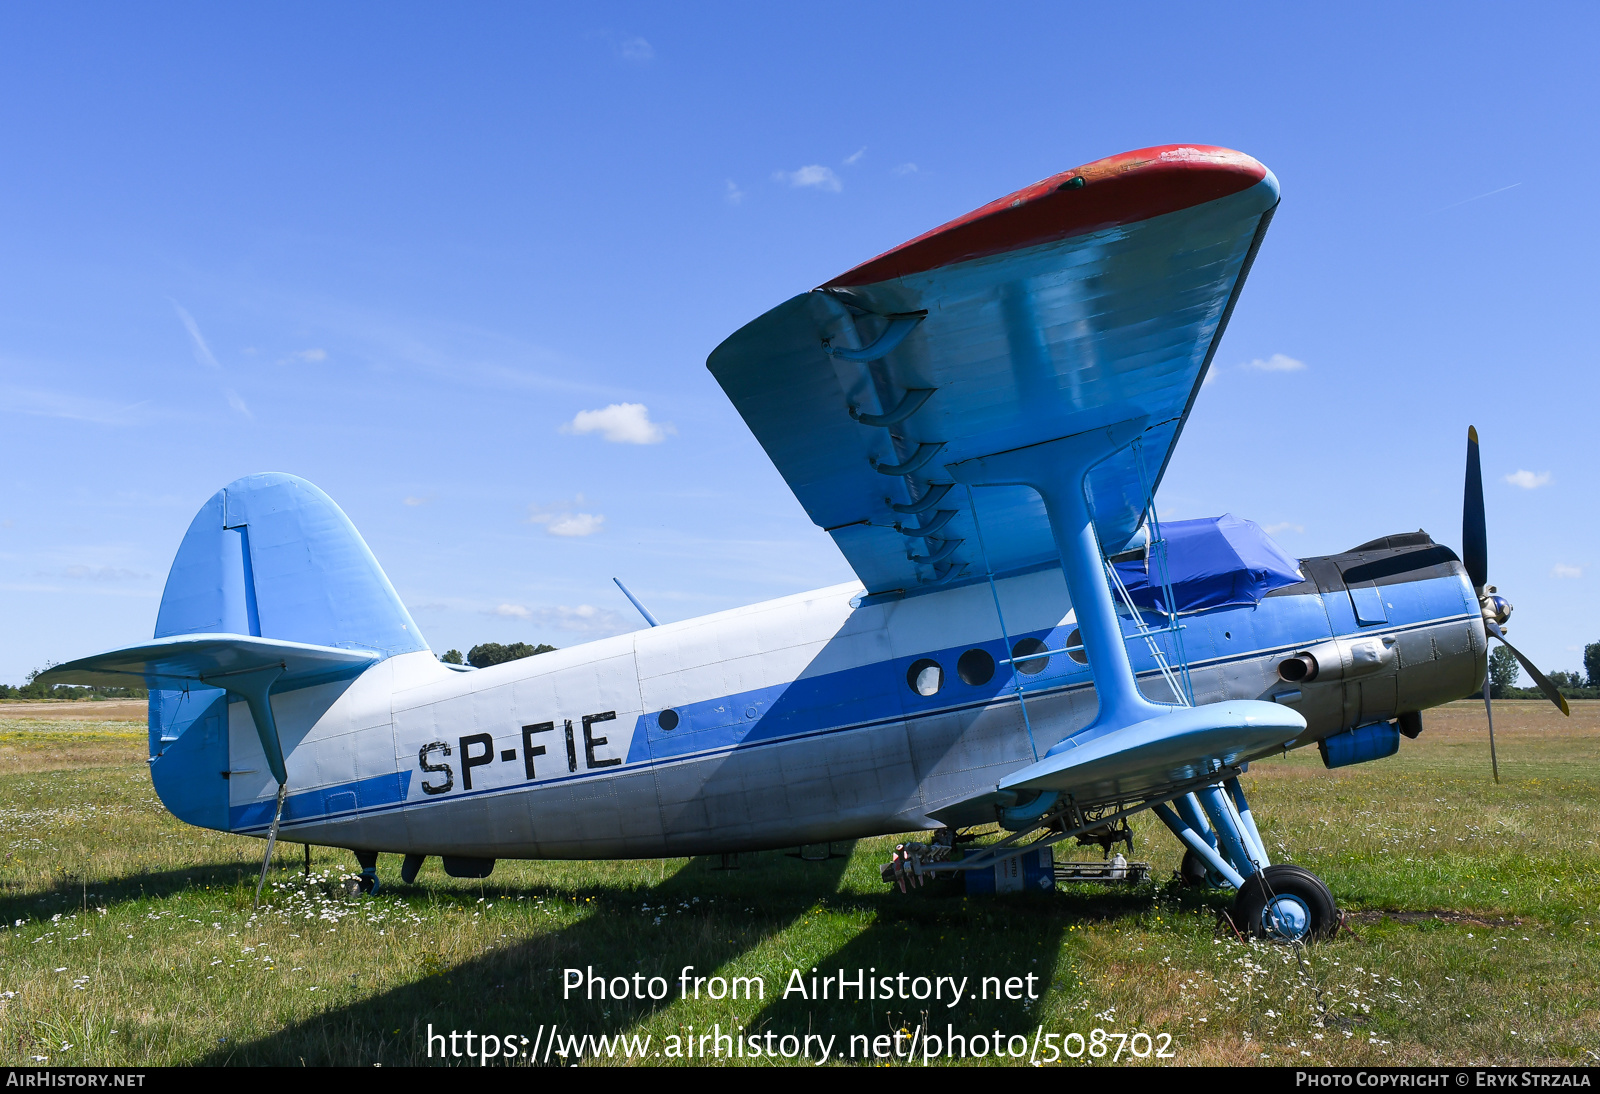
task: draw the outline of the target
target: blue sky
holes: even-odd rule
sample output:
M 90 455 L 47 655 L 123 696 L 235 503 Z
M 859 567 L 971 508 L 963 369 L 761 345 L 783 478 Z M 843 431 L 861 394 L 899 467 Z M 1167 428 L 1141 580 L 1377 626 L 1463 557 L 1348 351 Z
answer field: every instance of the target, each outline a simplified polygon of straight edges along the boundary
M 571 644 L 638 623 L 609 579 L 620 575 L 661 618 L 674 620 L 851 578 L 832 542 L 810 524 L 703 366 L 720 339 L 774 304 L 978 204 L 1075 164 L 1152 143 L 1213 143 L 1248 151 L 1277 173 L 1285 197 L 1161 493 L 1162 510 L 1177 517 L 1233 512 L 1267 525 L 1293 554 L 1323 553 L 1419 526 L 1458 546 L 1465 426 L 1483 435 L 1492 578 L 1518 607 L 1510 635 L 1543 666 L 1572 669 L 1599 630 L 1593 489 L 1595 420 L 1597 9 L 1590 6 L 1001 5 L 844 5 L 439 5 L 170 5 L 6 6 L 0 19 L 0 682 L 37 666 L 148 638 L 171 556 L 195 511 L 219 486 L 254 470 L 293 471 L 330 492 L 360 528 L 436 650 L 488 640 Z

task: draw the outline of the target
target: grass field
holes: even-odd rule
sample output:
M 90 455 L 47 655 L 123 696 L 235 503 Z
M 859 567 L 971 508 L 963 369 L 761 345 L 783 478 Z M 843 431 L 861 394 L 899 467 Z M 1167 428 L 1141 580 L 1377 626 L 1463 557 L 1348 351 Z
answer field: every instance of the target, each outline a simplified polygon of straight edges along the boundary
M 339 878 L 355 867 L 347 852 L 316 850 L 310 879 L 303 878 L 300 845 L 282 847 L 259 914 L 250 905 L 262 843 L 190 828 L 166 815 L 148 783 L 144 726 L 0 705 L 0 1062 L 7 1064 L 426 1064 L 428 1028 L 544 1037 L 551 1022 L 567 1034 L 650 1035 L 652 1052 L 713 1029 L 836 1037 L 834 1057 L 847 1054 L 850 1036 L 922 1031 L 1016 1035 L 1032 1044 L 1036 1032 L 1170 1035 L 1171 1063 L 1600 1063 L 1600 702 L 1576 703 L 1570 723 L 1543 703 L 1511 702 L 1496 707 L 1503 783 L 1491 782 L 1480 704 L 1462 703 L 1428 714 L 1425 733 L 1389 760 L 1328 773 L 1312 749 L 1256 765 L 1244 780 L 1269 848 L 1323 876 L 1350 914 L 1351 931 L 1306 951 L 1240 942 L 1217 917 L 1227 897 L 1173 888 L 1178 846 L 1145 815 L 1137 819 L 1137 857 L 1153 862 L 1156 880 L 1141 887 L 978 899 L 935 885 L 903 896 L 877 879 L 894 840 L 863 841 L 850 856 L 812 864 L 776 852 L 744 857 L 737 871 L 703 859 L 579 864 L 502 862 L 486 882 L 449 880 L 431 861 L 414 888 L 400 885 L 396 857 L 380 863 L 386 891 L 373 899 L 346 897 Z M 960 1003 L 782 999 L 792 968 L 809 980 L 811 968 L 967 978 L 1036 976 L 1039 998 Z M 662 976 L 672 988 L 663 1001 L 562 999 L 562 969 L 591 967 L 608 976 Z M 764 1000 L 679 999 L 679 970 L 691 964 L 699 976 L 762 976 Z M 1122 1062 L 1156 1063 L 1131 1056 L 1159 1042 L 1123 1041 Z

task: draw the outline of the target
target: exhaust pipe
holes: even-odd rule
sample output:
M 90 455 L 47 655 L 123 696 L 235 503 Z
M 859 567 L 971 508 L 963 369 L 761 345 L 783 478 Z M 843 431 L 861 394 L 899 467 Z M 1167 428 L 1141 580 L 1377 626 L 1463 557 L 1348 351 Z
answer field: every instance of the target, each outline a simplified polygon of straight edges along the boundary
M 1279 678 L 1288 683 L 1305 683 L 1363 677 L 1393 666 L 1395 662 L 1395 639 L 1391 636 L 1374 636 L 1355 639 L 1339 639 L 1322 643 L 1288 657 L 1278 664 Z

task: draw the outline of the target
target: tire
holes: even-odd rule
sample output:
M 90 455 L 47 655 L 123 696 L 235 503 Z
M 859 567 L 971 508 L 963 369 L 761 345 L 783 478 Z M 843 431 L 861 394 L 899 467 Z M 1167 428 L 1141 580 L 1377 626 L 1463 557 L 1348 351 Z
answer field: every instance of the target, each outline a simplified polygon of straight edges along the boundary
M 1213 873 L 1205 861 L 1191 849 L 1185 851 L 1179 870 L 1180 881 L 1187 888 L 1227 888 L 1226 882 L 1218 875 Z
M 1317 876 L 1296 865 L 1273 865 L 1249 877 L 1235 899 L 1233 917 L 1238 928 L 1256 938 L 1281 942 L 1309 941 L 1328 938 L 1339 928 L 1340 916 L 1331 892 Z

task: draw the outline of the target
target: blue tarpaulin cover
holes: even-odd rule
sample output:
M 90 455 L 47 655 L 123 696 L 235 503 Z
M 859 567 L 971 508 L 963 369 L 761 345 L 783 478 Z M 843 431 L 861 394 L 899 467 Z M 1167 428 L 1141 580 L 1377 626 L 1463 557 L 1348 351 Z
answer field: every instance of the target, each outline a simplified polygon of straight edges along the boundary
M 1159 529 L 1166 544 L 1167 571 L 1178 613 L 1228 606 L 1254 605 L 1270 591 L 1303 581 L 1296 559 L 1287 555 L 1256 523 L 1226 514 L 1216 518 L 1162 522 Z M 1115 568 L 1137 607 L 1168 613 L 1160 573 L 1153 558 L 1115 564 Z

